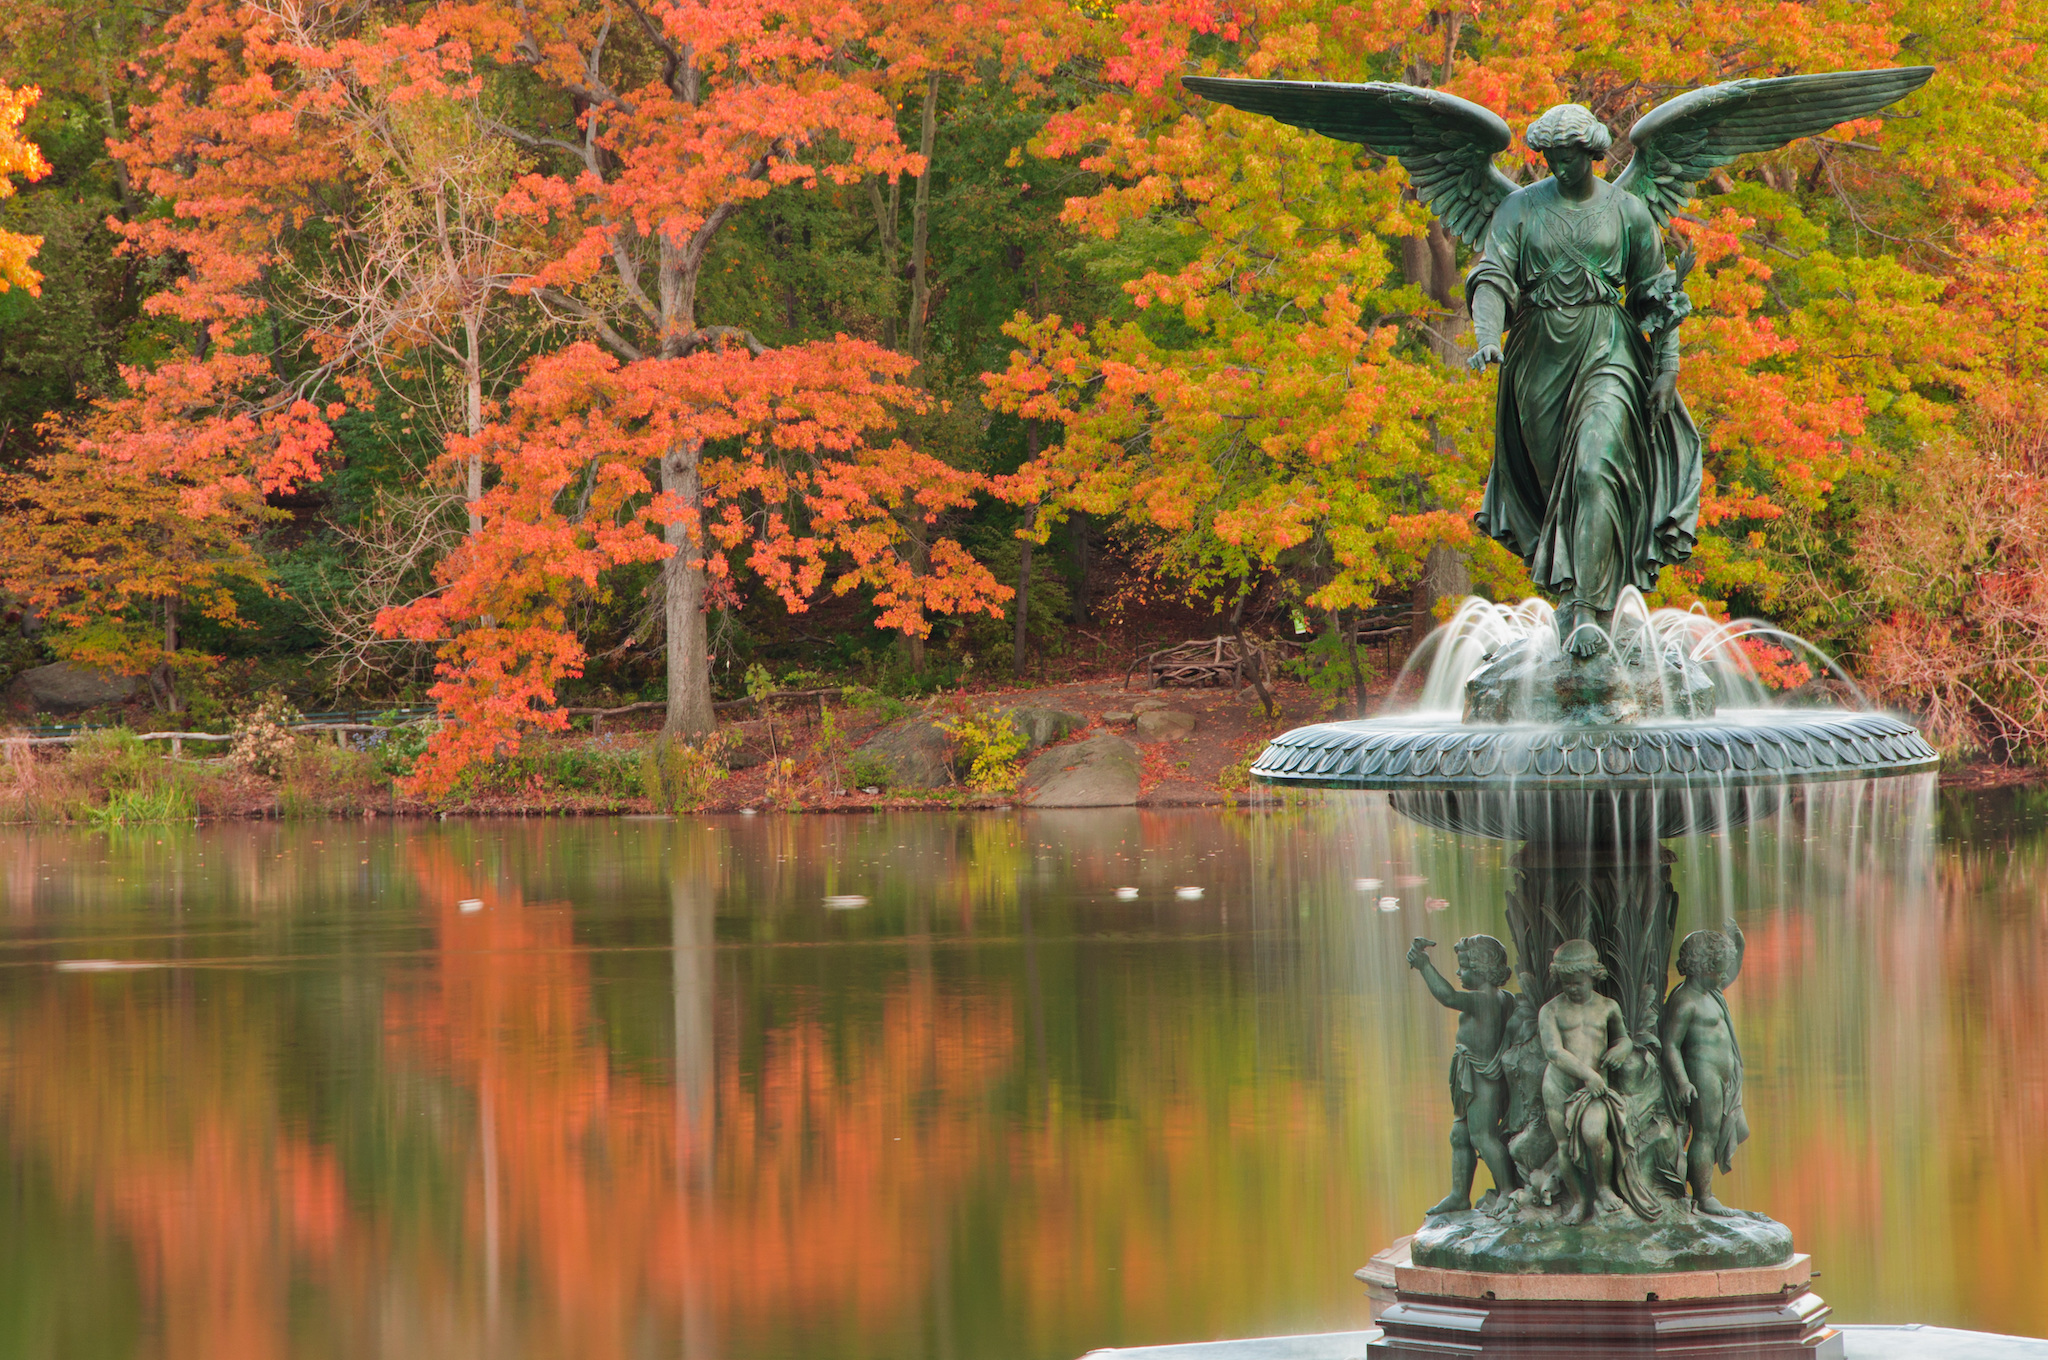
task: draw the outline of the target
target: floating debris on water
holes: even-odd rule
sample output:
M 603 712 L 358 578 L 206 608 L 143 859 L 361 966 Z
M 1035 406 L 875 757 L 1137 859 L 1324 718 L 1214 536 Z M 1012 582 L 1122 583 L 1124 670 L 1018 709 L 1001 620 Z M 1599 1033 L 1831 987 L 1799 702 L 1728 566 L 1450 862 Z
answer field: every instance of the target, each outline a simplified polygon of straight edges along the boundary
M 1383 912 L 1397 912 L 1400 908 L 1401 903 L 1399 896 L 1381 896 L 1378 901 L 1379 910 Z
M 1424 905 L 1428 911 L 1435 912 L 1446 910 L 1449 905 L 1447 899 L 1439 898 L 1427 898 Z
M 1361 877 L 1354 880 L 1354 887 L 1357 891 L 1376 893 L 1382 885 L 1382 881 L 1378 878 L 1370 877 Z
M 74 959 L 57 961 L 54 966 L 57 972 L 104 973 L 139 971 L 163 967 L 162 963 L 154 961 L 116 960 L 108 959 Z
M 744 807 L 739 810 L 741 816 L 752 816 L 757 815 L 757 809 L 750 807 Z
M 1116 888 L 1115 895 L 1120 900 L 1136 900 L 1140 894 L 1138 888 L 1130 886 Z
M 1202 886 L 1180 886 L 1175 889 L 1176 897 L 1183 899 L 1199 899 L 1205 894 Z
M 485 905 L 482 899 L 472 898 L 460 900 L 457 904 L 459 911 L 465 914 L 469 914 L 481 911 Z
M 1399 887 L 1410 887 L 1419 886 L 1427 882 L 1426 877 L 1418 875 L 1402 875 L 1395 877 L 1392 881 L 1393 885 Z
M 869 900 L 866 896 L 853 894 L 831 895 L 824 898 L 824 908 L 831 910 L 851 910 L 866 906 Z

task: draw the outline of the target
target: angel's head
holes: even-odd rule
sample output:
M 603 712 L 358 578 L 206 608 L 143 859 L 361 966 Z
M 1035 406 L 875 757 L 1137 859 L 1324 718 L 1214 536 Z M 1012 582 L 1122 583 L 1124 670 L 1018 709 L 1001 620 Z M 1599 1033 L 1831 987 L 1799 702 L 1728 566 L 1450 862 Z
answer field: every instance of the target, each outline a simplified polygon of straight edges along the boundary
M 1603 159 L 1612 144 L 1612 135 L 1603 123 L 1585 105 L 1563 104 L 1548 109 L 1528 128 L 1525 139 L 1530 148 L 1542 153 L 1554 176 L 1569 187 L 1578 188 L 1592 171 L 1592 163 Z

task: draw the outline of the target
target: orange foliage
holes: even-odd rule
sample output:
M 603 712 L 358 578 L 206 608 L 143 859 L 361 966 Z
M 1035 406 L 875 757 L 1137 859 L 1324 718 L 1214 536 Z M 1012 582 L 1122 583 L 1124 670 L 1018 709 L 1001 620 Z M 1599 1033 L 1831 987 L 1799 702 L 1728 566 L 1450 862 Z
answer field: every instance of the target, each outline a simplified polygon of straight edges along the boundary
M 744 330 L 701 323 L 695 297 L 707 253 L 724 224 L 776 186 L 844 185 L 917 167 L 898 142 L 892 106 L 843 54 L 875 34 L 878 15 L 823 1 L 659 3 L 644 10 L 642 30 L 659 61 L 623 57 L 599 11 L 570 0 L 540 6 L 448 5 L 431 12 L 417 30 L 434 38 L 439 70 L 523 73 L 572 106 L 581 146 L 560 139 L 537 103 L 534 126 L 508 133 L 520 145 L 565 154 L 515 183 L 502 206 L 544 235 L 547 257 L 520 286 L 551 308 L 582 321 L 613 356 L 582 343 L 535 363 L 506 420 L 476 441 L 503 476 L 479 507 L 486 527 L 444 566 L 445 592 L 385 617 L 390 632 L 443 641 L 438 697 L 455 720 L 437 738 L 416 787 L 439 791 L 469 762 L 515 746 L 525 724 L 560 725 L 551 708 L 556 682 L 579 671 L 582 652 L 565 619 L 571 593 L 601 589 L 601 572 L 622 563 L 668 560 L 671 725 L 694 733 L 712 723 L 703 615 L 736 553 L 796 610 L 831 576 L 834 591 L 869 588 L 882 608 L 879 626 L 924 634 L 929 611 L 995 610 L 1007 591 L 951 539 L 930 545 L 930 574 L 913 569 L 908 535 L 891 511 L 907 505 L 926 522 L 971 500 L 980 480 L 900 442 L 869 439 L 917 401 L 897 356 L 846 337 L 767 352 Z M 562 507 L 554 499 L 578 476 L 588 492 Z M 618 419 L 593 407 L 596 401 L 622 403 Z
M 865 585 L 874 592 L 884 627 L 919 629 L 927 611 L 968 609 L 1003 591 L 959 546 L 943 539 L 933 548 L 929 572 L 913 577 L 898 554 L 894 506 L 910 502 L 928 519 L 970 502 L 976 479 L 898 441 L 879 444 L 868 433 L 889 426 L 891 407 L 919 400 L 901 381 L 911 365 L 905 357 L 844 337 L 834 342 L 781 348 L 753 357 L 719 347 L 623 363 L 585 343 L 536 362 L 507 414 L 476 441 L 502 475 L 481 503 L 485 525 L 453 554 L 443 570 L 449 588 L 386 616 L 387 628 L 416 638 L 447 638 L 436 698 L 460 721 L 443 729 L 420 767 L 415 786 L 439 792 L 470 762 L 516 747 L 524 725 L 560 728 L 567 722 L 551 705 L 558 680 L 579 673 L 583 651 L 567 621 L 575 592 L 601 590 L 603 572 L 625 563 L 661 560 L 676 550 L 661 537 L 665 525 L 684 524 L 691 542 L 709 542 L 703 568 L 716 580 L 729 571 L 725 554 L 736 554 L 794 610 L 826 582 L 836 594 Z M 645 470 L 682 445 L 731 449 L 700 462 L 701 492 L 695 500 L 655 488 Z
M 187 601 L 220 622 L 234 622 L 233 586 L 264 578 L 248 534 L 268 515 L 263 498 L 318 478 L 333 415 L 277 381 L 268 356 L 248 344 L 265 307 L 263 281 L 285 233 L 306 223 L 312 187 L 335 175 L 337 151 L 329 139 L 309 134 L 304 102 L 276 84 L 271 70 L 285 58 L 272 17 L 229 0 L 196 0 L 169 20 L 153 57 L 152 102 L 136 110 L 129 140 L 113 147 L 138 184 L 170 205 L 170 213 L 108 223 L 132 254 L 175 255 L 185 266 L 171 285 L 143 304 L 182 337 L 169 357 L 153 365 L 121 368 L 126 394 L 101 399 L 83 423 L 49 430 L 58 448 L 6 487 L 25 513 L 8 517 L 0 540 L 0 578 L 71 628 L 56 648 L 89 664 L 130 673 L 155 671 L 169 684 L 176 669 L 205 660 L 176 656 L 178 612 Z
M 0 83 L 0 202 L 15 194 L 12 176 L 18 175 L 31 182 L 48 174 L 50 169 L 36 145 L 21 135 L 20 128 L 29 108 L 41 97 L 41 89 L 31 86 L 13 90 Z M 41 237 L 0 230 L 0 294 L 19 286 L 39 296 L 41 277 L 28 263 L 41 244 Z

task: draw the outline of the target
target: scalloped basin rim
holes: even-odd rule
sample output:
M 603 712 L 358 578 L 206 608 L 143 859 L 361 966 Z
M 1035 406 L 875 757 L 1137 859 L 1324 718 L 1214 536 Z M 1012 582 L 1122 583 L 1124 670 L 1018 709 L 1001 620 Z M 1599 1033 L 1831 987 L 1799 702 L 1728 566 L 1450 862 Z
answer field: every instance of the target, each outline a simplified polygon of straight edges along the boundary
M 1273 739 L 1250 769 L 1252 779 L 1270 785 L 1395 791 L 1705 789 L 1909 775 L 1937 769 L 1940 757 L 1911 724 L 1890 714 L 1844 710 L 1746 710 L 1742 716 L 1685 721 L 1663 720 L 1603 727 L 1465 724 L 1455 720 L 1398 716 L 1307 725 Z

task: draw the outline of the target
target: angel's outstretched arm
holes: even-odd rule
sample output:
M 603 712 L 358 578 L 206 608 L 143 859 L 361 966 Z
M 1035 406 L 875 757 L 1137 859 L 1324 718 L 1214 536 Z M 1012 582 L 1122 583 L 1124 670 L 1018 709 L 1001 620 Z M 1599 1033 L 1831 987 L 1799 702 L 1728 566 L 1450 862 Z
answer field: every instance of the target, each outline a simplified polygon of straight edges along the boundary
M 1519 295 L 1520 230 L 1512 209 L 1497 210 L 1486 241 L 1485 252 L 1468 273 L 1466 283 L 1467 306 L 1473 318 L 1475 350 L 1467 364 L 1476 371 L 1503 360 L 1503 334 Z

